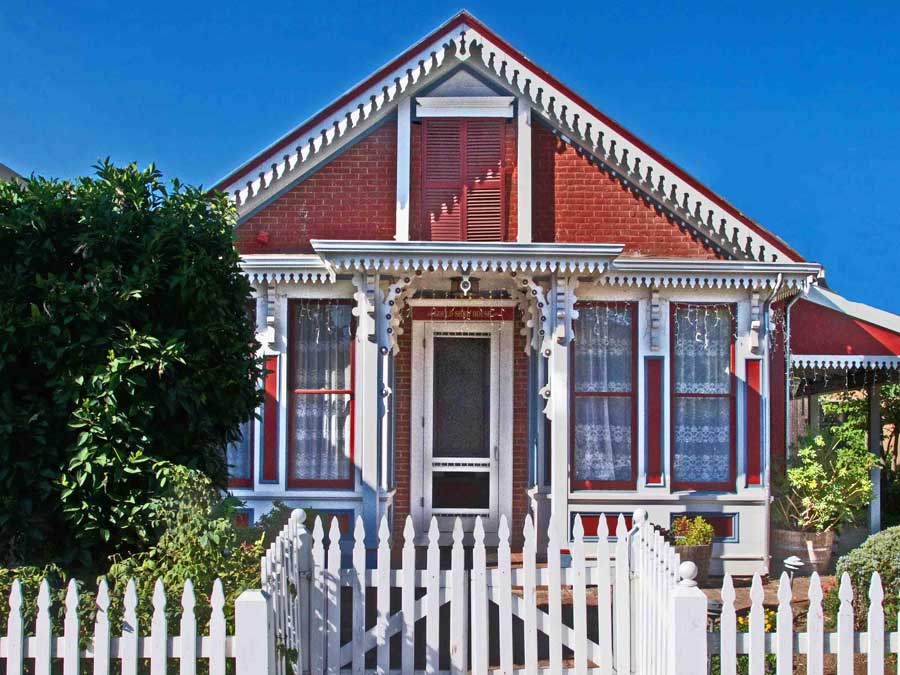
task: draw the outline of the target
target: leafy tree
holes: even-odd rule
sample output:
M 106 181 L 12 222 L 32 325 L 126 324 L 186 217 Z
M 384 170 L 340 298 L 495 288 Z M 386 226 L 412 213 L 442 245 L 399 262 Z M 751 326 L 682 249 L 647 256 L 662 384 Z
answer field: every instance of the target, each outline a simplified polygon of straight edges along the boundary
M 878 464 L 881 468 L 881 508 L 883 525 L 887 526 L 900 524 L 900 384 L 885 383 L 880 386 L 880 406 L 883 438 L 882 451 Z M 861 391 L 848 391 L 820 397 L 820 404 L 827 422 L 837 423 L 842 422 L 845 426 L 867 432 L 869 404 L 868 397 Z
M 177 463 L 204 471 L 218 487 L 225 484 L 226 470 L 222 448 L 237 437 L 239 424 L 250 416 L 259 398 L 256 385 L 261 370 L 252 353 L 253 332 L 244 316 L 250 286 L 239 270 L 233 239 L 233 211 L 226 197 L 173 181 L 167 187 L 156 168 L 116 167 L 107 161 L 96 167 L 96 176 L 67 181 L 33 178 L 21 184 L 0 182 L 0 536 L 0 555 L 5 563 L 61 564 L 68 569 L 97 570 L 111 554 L 128 554 L 146 547 L 152 500 L 164 488 L 161 467 Z

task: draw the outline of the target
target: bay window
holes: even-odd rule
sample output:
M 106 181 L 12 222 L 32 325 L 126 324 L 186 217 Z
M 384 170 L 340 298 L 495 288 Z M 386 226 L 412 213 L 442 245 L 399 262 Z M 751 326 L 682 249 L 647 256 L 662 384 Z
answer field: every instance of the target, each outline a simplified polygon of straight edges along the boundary
M 353 391 L 353 358 L 354 326 L 351 301 L 320 301 L 296 300 L 289 304 L 289 404 L 288 487 L 316 487 L 353 488 L 353 440 L 352 435 Z
M 572 357 L 572 404 L 574 408 L 572 432 L 572 488 L 576 490 L 595 489 L 633 489 L 636 483 L 637 459 L 636 427 L 637 407 L 635 392 L 637 367 L 635 303 L 579 303 Z
M 674 489 L 703 489 L 710 490 L 733 489 L 735 480 L 735 391 L 734 374 L 735 340 L 734 306 L 718 304 L 673 304 L 671 317 L 672 337 L 672 485 Z

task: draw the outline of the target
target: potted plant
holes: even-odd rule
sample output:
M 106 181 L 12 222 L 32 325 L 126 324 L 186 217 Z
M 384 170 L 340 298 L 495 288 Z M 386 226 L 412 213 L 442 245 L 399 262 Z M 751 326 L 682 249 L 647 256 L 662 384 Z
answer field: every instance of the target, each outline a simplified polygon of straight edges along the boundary
M 714 536 L 713 526 L 701 516 L 697 516 L 692 519 L 685 516 L 681 516 L 673 521 L 670 532 L 676 551 L 680 556 L 681 561 L 693 561 L 698 569 L 696 580 L 699 585 L 703 587 L 707 584 L 712 544 Z
M 830 567 L 835 534 L 842 525 L 853 522 L 855 514 L 868 505 L 872 497 L 870 472 L 877 459 L 868 451 L 865 432 L 848 424 L 833 426 L 828 433 L 807 437 L 801 440 L 785 471 L 776 473 L 773 482 L 776 495 L 774 499 L 772 541 L 772 569 L 779 573 L 785 559 L 796 556 L 804 562 L 801 572 L 826 572 Z

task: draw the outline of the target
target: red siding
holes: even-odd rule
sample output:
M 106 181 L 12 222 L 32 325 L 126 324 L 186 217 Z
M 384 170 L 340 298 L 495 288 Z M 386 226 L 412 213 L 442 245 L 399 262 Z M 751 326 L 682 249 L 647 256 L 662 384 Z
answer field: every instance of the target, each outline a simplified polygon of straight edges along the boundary
M 261 476 L 261 482 L 274 482 L 278 481 L 277 452 L 277 428 L 278 408 L 277 403 L 278 357 L 272 356 L 266 358 L 265 363 L 266 374 L 264 380 L 263 445 L 263 454 Z
M 770 457 L 773 471 L 783 470 L 786 453 L 786 390 L 786 363 L 784 330 L 774 333 L 769 352 L 769 403 Z M 774 315 L 773 324 L 779 325 L 784 318 L 785 306 L 784 300 L 771 303 Z M 793 335 L 793 321 L 790 329 Z
M 757 359 L 746 360 L 746 377 L 747 391 L 746 414 L 747 480 L 747 485 L 761 485 L 761 480 L 761 392 L 762 385 L 761 378 L 761 361 Z
M 900 335 L 880 327 L 851 317 L 843 313 L 801 298 L 791 309 L 791 353 L 813 355 L 874 355 L 883 356 L 900 354 Z
M 625 244 L 625 254 L 713 259 L 718 256 L 687 232 L 682 230 L 655 209 L 578 153 L 574 148 L 556 137 L 547 127 L 536 123 L 533 127 L 533 239 L 538 242 L 611 243 Z
M 662 403 L 663 391 L 663 362 L 661 358 L 649 358 L 645 360 L 646 368 L 646 410 L 647 442 L 647 484 L 659 485 L 662 481 L 663 445 L 663 407 Z
M 372 239 L 389 240 L 394 238 L 396 206 L 396 122 L 389 121 L 380 127 L 259 211 L 237 228 L 237 247 L 240 253 L 282 253 L 311 251 L 309 240 L 315 238 L 338 239 Z

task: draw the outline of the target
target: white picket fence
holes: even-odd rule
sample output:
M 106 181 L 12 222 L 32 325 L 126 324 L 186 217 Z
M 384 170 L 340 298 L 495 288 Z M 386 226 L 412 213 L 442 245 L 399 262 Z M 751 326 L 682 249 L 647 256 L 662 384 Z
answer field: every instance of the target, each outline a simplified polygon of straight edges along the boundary
M 110 596 L 106 581 L 101 581 L 96 596 L 96 619 L 86 649 L 81 645 L 78 586 L 72 579 L 67 588 L 62 636 L 53 635 L 51 617 L 53 611 L 49 584 L 44 579 L 39 588 L 33 635 L 26 635 L 26 622 L 22 614 L 23 594 L 20 581 L 15 579 L 11 587 L 6 636 L 0 636 L 0 658 L 5 666 L 5 675 L 21 675 L 26 672 L 42 675 L 60 672 L 64 675 L 80 675 L 86 662 L 95 675 L 136 675 L 147 672 L 151 675 L 166 675 L 170 660 L 177 660 L 180 675 L 196 675 L 200 663 L 201 671 L 213 675 L 226 675 L 229 661 L 234 661 L 236 675 L 257 675 L 274 672 L 274 631 L 271 627 L 271 604 L 267 595 L 259 591 L 245 591 L 235 601 L 235 635 L 227 635 L 224 611 L 225 599 L 221 582 L 216 579 L 210 599 L 212 612 L 207 635 L 198 635 L 193 586 L 189 580 L 184 585 L 181 601 L 180 635 L 169 635 L 165 614 L 167 600 L 162 582 L 156 582 L 153 598 L 153 611 L 149 634 L 142 635 L 137 614 L 138 598 L 133 580 L 128 582 L 123 602 L 123 619 L 120 626 L 113 626 L 109 618 Z
M 767 655 L 774 655 L 776 674 L 781 675 L 792 673 L 796 655 L 805 655 L 805 672 L 811 675 L 822 675 L 826 670 L 826 655 L 834 655 L 833 662 L 828 664 L 828 672 L 835 672 L 839 675 L 854 675 L 854 655 L 865 654 L 867 675 L 885 674 L 885 655 L 897 653 L 900 646 L 897 632 L 885 632 L 884 595 L 880 577 L 877 572 L 872 575 L 868 590 L 867 632 L 856 632 L 854 628 L 853 591 L 849 576 L 845 573 L 841 578 L 838 593 L 840 602 L 835 632 L 826 632 L 822 605 L 823 592 L 819 576 L 815 572 L 809 580 L 808 599 L 809 605 L 805 616 L 806 632 L 795 632 L 791 602 L 792 598 L 791 583 L 786 572 L 781 575 L 778 591 L 778 605 L 774 633 L 766 633 L 763 585 L 759 574 L 753 577 L 750 593 L 751 604 L 747 632 L 738 632 L 735 608 L 735 590 L 731 576 L 725 576 L 722 588 L 722 610 L 718 632 L 709 634 L 709 653 L 720 655 L 721 675 L 734 675 L 737 671 L 737 655 L 746 655 L 749 675 L 760 675 L 765 673 Z M 900 659 L 894 671 L 900 673 Z
M 471 560 L 467 560 L 461 520 L 455 520 L 448 566 L 440 554 L 438 520 L 431 520 L 424 566 L 417 565 L 413 522 L 407 519 L 397 568 L 392 567 L 391 538 L 386 519 L 380 524 L 375 567 L 367 566 L 364 523 L 356 519 L 350 567 L 342 567 L 341 534 L 338 519 L 332 519 L 327 538 L 321 520 L 317 518 L 311 534 L 306 530 L 302 513 L 297 512 L 267 553 L 262 566 L 263 588 L 272 595 L 279 651 L 288 657 L 277 664 L 278 673 L 370 673 L 461 672 L 486 673 L 492 667 L 503 673 L 594 673 L 667 672 L 671 660 L 666 645 L 673 644 L 669 603 L 679 585 L 679 560 L 673 549 L 647 523 L 644 514 L 635 514 L 635 528 L 629 533 L 622 515 L 618 517 L 614 542 L 610 542 L 605 517 L 600 517 L 596 541 L 585 541 L 580 516 L 574 519 L 572 542 L 551 527 L 544 564 L 537 564 L 537 538 L 530 516 L 524 522 L 521 564 L 513 565 L 508 523 L 501 518 L 496 559 L 490 567 L 482 522 L 476 519 Z M 703 599 L 702 618 L 705 622 L 705 597 L 695 588 L 686 588 Z M 641 575 L 642 583 L 633 583 L 634 573 Z M 653 639 L 652 655 L 644 647 Z

